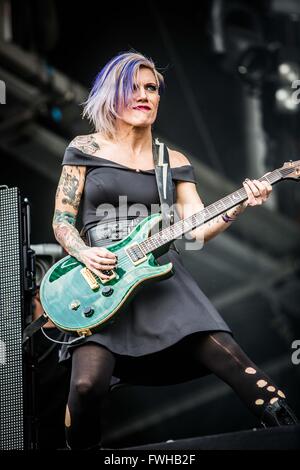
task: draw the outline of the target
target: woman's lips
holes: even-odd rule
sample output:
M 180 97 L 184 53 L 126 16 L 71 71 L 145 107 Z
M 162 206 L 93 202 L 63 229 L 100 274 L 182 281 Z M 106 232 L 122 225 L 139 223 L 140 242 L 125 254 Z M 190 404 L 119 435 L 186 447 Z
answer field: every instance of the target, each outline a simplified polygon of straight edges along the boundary
M 143 111 L 150 111 L 150 107 L 146 106 L 139 106 L 132 108 L 138 110 Z

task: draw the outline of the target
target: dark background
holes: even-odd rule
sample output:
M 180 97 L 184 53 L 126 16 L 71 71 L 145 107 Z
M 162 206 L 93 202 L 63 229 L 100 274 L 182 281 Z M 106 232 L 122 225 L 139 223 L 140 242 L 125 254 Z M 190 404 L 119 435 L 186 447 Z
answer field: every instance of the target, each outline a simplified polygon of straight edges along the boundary
M 175 3 L 152 1 L 115 4 L 87 0 L 77 2 L 57 1 L 11 1 L 12 40 L 19 50 L 39 58 L 39 71 L 26 69 L 3 54 L 3 69 L 39 90 L 46 98 L 42 105 L 34 102 L 28 103 L 16 93 L 16 86 L 7 81 L 7 105 L 0 107 L 1 184 L 19 187 L 23 195 L 30 199 L 32 211 L 32 243 L 55 243 L 51 225 L 55 193 L 63 152 L 48 153 L 46 138 L 40 148 L 36 143 L 36 133 L 31 129 L 45 129 L 66 145 L 76 135 L 93 131 L 81 118 L 79 102 L 56 90 L 54 74 L 58 70 L 70 81 L 67 89 L 72 90 L 76 83 L 89 90 L 98 72 L 110 58 L 120 52 L 134 49 L 152 58 L 165 77 L 166 86 L 154 130 L 161 138 L 186 154 L 195 166 L 199 193 L 208 204 L 232 189 L 238 188 L 245 177 L 259 177 L 258 168 L 269 171 L 281 166 L 286 160 L 299 158 L 299 111 L 297 106 L 292 112 L 280 107 L 276 99 L 276 90 L 283 86 L 278 70 L 279 65 L 288 62 L 299 66 L 300 31 L 298 2 L 244 1 L 210 1 Z M 186 262 L 208 296 L 214 300 L 221 313 L 233 329 L 237 340 L 255 362 L 262 366 L 287 393 L 291 404 L 300 416 L 299 388 L 299 366 L 291 364 L 292 342 L 300 337 L 299 306 L 299 255 L 300 187 L 288 180 L 274 188 L 274 207 L 253 209 L 246 222 L 238 222 L 231 235 L 212 243 L 196 265 L 187 254 Z M 171 387 L 131 387 L 113 391 L 106 406 L 105 429 L 108 445 L 122 446 L 246 429 L 259 425 L 230 389 L 215 377 L 208 377 Z M 255 118 L 250 119 L 249 102 L 252 98 L 258 103 L 262 125 L 260 129 L 266 146 L 263 158 L 257 163 L 258 136 L 253 133 Z M 220 6 L 223 13 L 220 17 L 223 45 L 222 52 L 216 48 L 217 24 L 212 18 L 213 8 Z M 238 294 L 236 300 L 232 300 L 238 286 L 251 288 L 246 296 Z M 29 118 L 15 119 L 25 111 L 33 111 Z M 271 288 L 267 292 L 260 290 L 263 281 Z M 46 80 L 41 80 L 40 71 L 46 72 Z M 55 110 L 59 112 L 59 118 L 52 117 Z

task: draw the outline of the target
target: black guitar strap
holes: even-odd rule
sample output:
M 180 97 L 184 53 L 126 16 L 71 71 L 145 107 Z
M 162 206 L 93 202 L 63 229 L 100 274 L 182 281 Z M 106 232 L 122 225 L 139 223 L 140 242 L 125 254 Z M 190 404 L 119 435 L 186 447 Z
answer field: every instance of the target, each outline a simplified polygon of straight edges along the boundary
M 165 144 L 161 142 L 156 138 L 152 145 L 153 151 L 153 156 L 155 168 L 156 180 L 159 194 L 162 218 L 162 228 L 167 227 L 173 224 L 175 220 L 174 217 L 173 202 L 173 190 L 171 170 L 170 171 L 169 153 L 167 148 Z M 180 253 L 174 241 L 170 245 L 176 250 L 179 255 Z
M 45 324 L 47 323 L 49 319 L 44 315 L 42 315 L 32 322 L 24 329 L 23 334 L 22 345 L 24 346 L 27 341 Z
M 153 155 L 155 168 L 156 180 L 160 199 L 163 227 L 166 227 L 174 223 L 173 198 L 173 194 L 172 177 L 170 168 L 169 155 L 168 150 L 165 144 L 160 142 L 157 138 L 153 141 Z

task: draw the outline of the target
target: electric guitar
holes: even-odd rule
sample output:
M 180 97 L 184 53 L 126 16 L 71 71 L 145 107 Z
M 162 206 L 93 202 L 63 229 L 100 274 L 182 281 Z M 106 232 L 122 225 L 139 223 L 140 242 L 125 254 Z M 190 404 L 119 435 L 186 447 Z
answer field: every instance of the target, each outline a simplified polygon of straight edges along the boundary
M 72 256 L 67 256 L 53 265 L 43 278 L 40 289 L 40 298 L 45 314 L 57 327 L 63 331 L 85 336 L 100 330 L 115 320 L 139 289 L 146 283 L 156 280 L 166 279 L 174 274 L 172 262 L 159 266 L 156 258 L 169 250 L 170 244 L 176 239 L 216 217 L 247 199 L 246 191 L 243 187 L 200 211 L 165 228 L 149 236 L 154 227 L 161 222 L 161 214 L 157 213 L 144 218 L 126 237 L 119 241 L 105 247 L 118 255 L 118 265 L 116 269 L 109 270 L 109 279 L 102 280 L 94 274 L 82 263 Z M 288 162 L 281 167 L 263 176 L 260 181 L 265 180 L 272 185 L 284 179 L 300 180 L 300 161 Z

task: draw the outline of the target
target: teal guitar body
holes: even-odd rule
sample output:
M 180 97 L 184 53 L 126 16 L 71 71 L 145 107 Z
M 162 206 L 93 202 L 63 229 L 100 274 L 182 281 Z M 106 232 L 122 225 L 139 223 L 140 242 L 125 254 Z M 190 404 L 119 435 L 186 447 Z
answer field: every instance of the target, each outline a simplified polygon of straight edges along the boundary
M 161 214 L 157 213 L 149 216 L 142 220 L 132 231 L 128 236 L 119 241 L 104 247 L 112 252 L 116 253 L 118 257 L 118 265 L 116 269 L 109 271 L 111 275 L 109 280 L 104 281 L 94 274 L 75 258 L 71 256 L 67 256 L 54 264 L 44 277 L 40 289 L 40 296 L 42 305 L 46 315 L 58 328 L 66 332 L 72 332 L 76 334 L 86 336 L 98 331 L 115 320 L 142 285 L 151 281 L 164 279 L 173 275 L 173 263 L 159 265 L 153 253 L 144 254 L 137 248 L 140 243 L 147 239 L 152 228 L 161 221 Z

